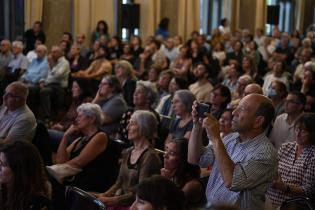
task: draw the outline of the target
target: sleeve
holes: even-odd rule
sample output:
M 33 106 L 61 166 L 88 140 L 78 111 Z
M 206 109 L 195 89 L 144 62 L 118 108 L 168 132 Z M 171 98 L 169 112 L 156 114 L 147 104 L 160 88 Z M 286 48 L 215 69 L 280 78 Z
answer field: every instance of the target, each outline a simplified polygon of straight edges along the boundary
M 56 79 L 63 79 L 68 73 L 69 75 L 70 69 L 69 62 L 68 64 L 66 60 L 65 62 L 61 63 L 59 63 L 61 64 L 56 66 L 52 69 L 52 73 Z
M 209 166 L 209 165 L 213 165 L 215 158 L 215 157 L 212 145 L 208 145 L 204 150 L 202 155 L 201 156 L 199 160 L 199 164 L 198 164 L 201 168 L 205 168 Z
M 312 195 L 313 190 L 314 192 L 315 184 L 315 157 L 313 156 L 308 164 L 305 165 L 307 165 L 307 169 L 305 174 L 304 175 L 302 179 L 302 183 L 301 188 L 305 195 L 308 196 Z M 315 151 L 313 149 L 313 155 Z
M 235 165 L 233 175 L 232 182 L 230 190 L 238 192 L 239 191 L 257 186 L 263 183 L 271 182 L 274 178 L 277 173 L 277 164 L 276 154 L 273 159 L 272 155 L 267 155 L 263 152 L 254 155 L 250 160 L 243 162 L 236 162 Z
M 143 161 L 140 162 L 139 175 L 139 183 L 144 179 L 149 177 L 155 174 L 160 174 L 161 164 L 161 162 L 159 158 L 155 153 L 154 151 L 150 151 L 152 152 L 148 152 L 143 158 Z
M 17 120 L 16 123 L 14 123 L 9 132 L 6 138 L 12 141 L 26 140 L 31 141 L 33 137 L 35 132 L 36 124 L 35 120 L 31 119 L 25 119 L 21 120 Z

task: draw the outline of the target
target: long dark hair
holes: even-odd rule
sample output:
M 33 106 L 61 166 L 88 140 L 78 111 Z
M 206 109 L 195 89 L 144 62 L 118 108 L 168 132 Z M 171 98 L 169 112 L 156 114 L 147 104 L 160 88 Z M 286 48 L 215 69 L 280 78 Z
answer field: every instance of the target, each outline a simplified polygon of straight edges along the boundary
M 100 33 L 100 29 L 101 30 L 99 26 L 101 24 L 105 25 L 104 26 L 104 28 L 102 32 L 104 34 L 108 34 L 108 27 L 107 23 L 103 20 L 99 20 L 101 21 L 98 21 L 96 29 L 96 31 Z
M 179 167 L 176 172 L 175 177 L 175 181 L 178 186 L 182 187 L 189 181 L 193 179 L 199 179 L 200 175 L 200 170 L 199 166 L 190 164 L 187 160 L 188 150 L 188 140 L 185 138 L 174 138 L 176 139 L 172 139 L 169 143 L 175 143 L 176 147 L 179 152 L 180 159 L 180 163 Z
M 81 91 L 81 93 L 78 99 L 77 98 L 78 103 L 82 103 L 81 102 L 88 97 L 92 97 L 93 96 L 93 92 L 89 81 L 82 79 L 77 79 L 73 80 L 74 83 L 75 81 L 78 85 Z
M 22 210 L 30 203 L 31 197 L 35 195 L 49 197 L 48 194 L 49 189 L 47 181 L 48 181 L 47 177 L 45 173 L 44 166 L 42 159 L 37 149 L 30 143 L 23 141 L 19 141 L 11 144 L 4 145 L 0 147 L 0 152 L 3 153 L 7 160 L 9 166 L 13 174 L 12 179 L 12 186 L 3 185 L 5 192 L 3 197 L 4 201 L 3 203 L 6 210 Z

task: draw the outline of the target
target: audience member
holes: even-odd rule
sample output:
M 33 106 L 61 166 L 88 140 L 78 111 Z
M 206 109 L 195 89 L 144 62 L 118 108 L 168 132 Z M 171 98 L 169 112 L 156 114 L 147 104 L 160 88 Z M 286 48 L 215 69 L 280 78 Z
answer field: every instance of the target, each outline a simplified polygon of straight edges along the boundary
M 232 126 L 232 122 L 233 114 L 232 115 L 233 110 L 231 109 L 226 109 L 222 114 L 219 120 L 220 137 L 223 138 L 227 136 L 228 135 L 233 132 Z
M 190 136 L 193 124 L 192 119 L 191 112 L 191 108 L 193 104 L 193 103 L 196 99 L 194 95 L 188 90 L 179 90 L 174 93 L 174 96 L 172 100 L 172 109 L 176 117 L 171 123 L 169 131 L 169 134 L 166 140 L 166 143 L 171 141 L 171 139 L 180 138 L 185 138 L 188 140 Z
M 162 71 L 160 74 L 159 80 L 157 84 L 158 92 L 158 101 L 160 101 L 162 97 L 163 97 L 169 94 L 169 86 L 170 82 L 172 79 L 174 75 L 172 72 L 173 71 L 166 70 L 168 71 Z
M 183 200 L 185 199 L 183 192 L 171 181 L 161 176 L 155 176 L 148 178 L 139 183 L 136 189 L 136 198 L 129 210 L 150 210 L 154 209 L 158 210 L 162 209 L 167 210 L 184 210 L 184 204 Z
M 106 38 L 106 41 L 109 41 L 110 37 L 108 31 L 108 27 L 107 23 L 103 20 L 99 20 L 101 21 L 98 21 L 95 31 L 92 33 L 91 37 L 91 41 L 92 45 L 96 40 L 99 40 L 102 35 Z
M 314 140 L 315 130 L 315 113 L 304 113 L 294 122 L 294 142 L 283 143 L 278 152 L 278 177 L 273 182 L 271 186 L 266 193 L 266 197 L 271 201 L 272 207 L 271 209 L 277 209 L 287 199 L 292 198 L 295 196 L 300 196 L 311 197 L 314 195 L 315 179 L 315 160 L 314 156 L 315 152 Z
M 1 41 L 0 50 L 0 80 L 1 82 L 3 75 L 4 77 L 4 72 L 5 70 L 8 66 L 13 57 L 12 53 L 11 52 L 11 43 L 10 41 L 5 39 Z
M 159 174 L 161 162 L 158 156 L 151 145 L 151 140 L 155 137 L 157 130 L 157 122 L 154 115 L 147 111 L 137 110 L 139 111 L 134 112 L 127 127 L 128 131 L 128 139 L 132 141 L 134 145 L 133 147 L 129 148 L 124 152 L 121 163 L 119 174 L 115 184 L 107 191 L 96 195 L 98 199 L 99 199 L 109 207 L 123 207 L 130 206 L 135 199 L 135 188 L 138 183 L 154 174 Z
M 51 210 L 51 205 L 50 198 L 51 194 L 50 187 L 45 171 L 43 162 L 39 153 L 33 145 L 27 142 L 20 141 L 18 142 L 14 142 L 0 147 L 0 170 L 1 196 L 0 209 L 15 210 L 21 209 L 26 210 L 40 210 L 44 209 Z
M 248 84 L 245 88 L 243 93 L 243 97 L 247 95 L 252 94 L 254 93 L 263 95 L 263 91 L 261 86 L 255 83 L 251 83 L 253 84 Z
M 193 73 L 197 81 L 189 86 L 189 90 L 194 94 L 198 102 L 210 102 L 210 93 L 213 88 L 212 84 L 210 83 L 208 79 L 209 75 L 209 70 L 207 65 L 203 63 L 200 63 L 196 65 L 193 70 Z
M 35 52 L 37 56 L 30 64 L 26 70 L 26 72 L 21 76 L 20 80 L 25 83 L 29 86 L 38 86 L 40 80 L 46 78 L 50 69 L 50 67 L 47 58 L 47 52 L 48 54 L 47 47 L 44 45 L 38 45 L 36 48 Z
M 123 96 L 126 102 L 129 107 L 133 107 L 134 106 L 133 101 L 133 95 L 136 88 L 136 79 L 133 73 L 133 71 L 131 63 L 125 60 L 121 60 L 117 62 L 115 66 L 115 74 L 118 78 L 122 87 L 123 91 Z
M 46 40 L 46 37 L 44 32 L 42 28 L 42 23 L 39 21 L 35 21 L 32 28 L 27 30 L 24 34 L 23 37 L 25 45 L 24 54 L 28 54 L 27 53 L 35 48 L 35 43 L 37 39 L 40 39 L 42 44 L 44 44 Z
M 132 66 L 133 65 L 135 61 L 135 57 L 133 51 L 132 47 L 131 49 L 131 44 L 127 42 L 126 41 L 123 45 L 122 49 L 122 53 L 120 57 L 120 60 L 124 60 L 130 62 Z
M 284 102 L 285 102 L 284 107 L 284 113 L 278 116 L 275 120 L 270 136 L 270 140 L 274 145 L 276 149 L 279 149 L 283 143 L 290 142 L 294 141 L 294 124 L 297 119 L 302 113 L 304 109 L 304 107 L 306 103 L 306 98 L 304 94 L 300 92 L 294 91 L 293 92 L 289 92 Z
M 210 93 L 210 110 L 209 110 L 212 115 L 213 116 L 218 120 L 221 116 L 223 112 L 227 107 L 227 106 L 231 101 L 231 94 L 229 88 L 221 84 L 217 84 L 212 90 Z
M 166 143 L 165 147 L 164 162 L 164 166 L 161 170 L 161 175 L 173 181 L 177 186 L 181 188 L 185 195 L 185 207 L 188 208 L 193 206 L 203 204 L 205 196 L 204 195 L 204 190 L 199 180 L 200 176 L 200 170 L 199 166 L 191 164 L 187 162 L 188 146 L 188 140 L 184 138 L 175 138 Z
M 238 206 L 243 209 L 264 209 L 264 193 L 276 174 L 276 152 L 272 145 L 267 138 L 264 131 L 272 121 L 274 109 L 270 100 L 264 96 L 256 94 L 251 94 L 243 98 L 233 113 L 232 127 L 235 132 L 221 139 L 218 121 L 210 114 L 206 114 L 206 118 L 201 121 L 197 116 L 196 103 L 194 105 L 192 114 L 193 114 L 194 125 L 189 143 L 188 156 L 188 161 L 193 164 L 198 164 L 202 167 L 207 167 L 212 164 L 212 168 L 207 187 L 206 194 L 208 202 L 215 204 L 220 204 L 224 203 Z M 202 128 L 206 129 L 208 137 L 211 143 L 204 149 L 202 143 L 201 135 Z
M 190 69 L 192 65 L 192 60 L 189 54 L 189 47 L 186 45 L 184 45 L 179 48 L 179 53 L 172 61 L 170 65 L 170 69 L 174 74 L 175 76 L 180 77 L 187 80 L 189 76 L 190 72 Z
M 57 151 L 60 140 L 61 141 L 65 131 L 74 123 L 77 116 L 77 109 L 81 104 L 91 102 L 92 100 L 92 93 L 91 89 L 86 81 L 82 80 L 74 80 L 72 84 L 71 92 L 72 94 L 71 103 L 69 109 L 61 120 L 53 125 L 52 126 L 48 131 L 53 151 Z M 68 138 L 68 142 L 72 142 L 73 141 L 75 136 L 69 136 Z
M 27 86 L 20 82 L 12 82 L 6 89 L 3 98 L 3 104 L 0 110 L 0 143 L 6 143 L 25 140 L 32 141 L 35 132 L 36 126 L 36 120 L 34 115 L 31 111 L 26 104 L 28 94 L 28 90 Z
M 110 75 L 104 77 L 100 83 L 98 91 L 95 97 L 92 102 L 100 105 L 102 109 L 104 118 L 103 124 L 100 128 L 107 133 L 110 137 L 114 134 L 116 134 L 119 128 L 119 123 L 121 118 L 123 114 L 127 109 L 127 105 L 122 95 L 122 88 L 119 80 L 116 76 Z
M 69 62 L 66 60 L 60 47 L 54 45 L 51 50 L 51 59 L 53 63 L 49 72 L 46 78 L 40 80 L 39 86 L 40 98 L 39 96 L 40 102 L 41 114 L 41 118 L 45 120 L 50 119 L 51 115 L 51 104 L 53 99 L 54 103 L 59 110 L 63 105 L 65 92 L 64 88 L 68 88 L 68 78 L 70 70 Z
M 285 100 L 288 94 L 287 89 L 284 83 L 280 81 L 276 80 L 274 81 L 273 81 L 267 91 L 266 96 L 272 100 L 272 103 L 275 109 L 275 117 L 279 116 L 280 114 L 284 113 Z

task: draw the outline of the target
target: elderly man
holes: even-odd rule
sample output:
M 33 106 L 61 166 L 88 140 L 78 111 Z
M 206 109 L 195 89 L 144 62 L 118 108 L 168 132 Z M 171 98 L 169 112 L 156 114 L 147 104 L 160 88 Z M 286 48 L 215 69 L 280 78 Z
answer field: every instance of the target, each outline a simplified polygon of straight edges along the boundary
M 188 161 L 194 164 L 198 164 L 202 167 L 207 167 L 212 164 L 212 170 L 208 182 L 206 193 L 208 202 L 215 204 L 220 204 L 224 203 L 238 206 L 242 209 L 253 209 L 257 210 L 264 209 L 264 195 L 268 186 L 272 181 L 277 171 L 277 153 L 273 146 L 269 141 L 265 135 L 265 130 L 271 122 L 273 117 L 274 109 L 271 102 L 267 97 L 257 94 L 250 94 L 242 99 L 233 113 L 232 127 L 235 132 L 228 135 L 221 140 L 218 121 L 210 114 L 206 113 L 206 118 L 201 122 L 198 118 L 196 109 L 197 103 L 193 108 L 194 124 L 191 136 L 189 142 L 188 157 Z M 205 127 L 210 143 L 205 149 L 202 144 L 202 128 Z
M 27 58 L 22 54 L 23 48 L 23 43 L 20 41 L 14 41 L 12 44 L 12 49 L 13 57 L 9 64 L 8 63 L 9 70 L 8 74 L 17 74 L 17 76 L 19 76 L 18 74 L 23 71 L 26 70 L 29 64 Z M 17 71 L 20 70 L 20 72 Z
M 12 59 L 11 46 L 11 42 L 8 40 L 3 40 L 1 41 L 0 52 L 0 74 L 3 75 L 4 73 L 4 68 L 8 66 L 8 65 Z
M 6 143 L 14 141 L 27 140 L 31 141 L 34 135 L 36 127 L 36 120 L 33 113 L 28 107 L 26 103 L 28 92 L 27 86 L 20 82 L 12 82 L 6 89 L 3 98 L 3 104 L 0 110 L 0 143 Z
M 21 76 L 21 80 L 26 83 L 30 86 L 38 85 L 39 81 L 47 77 L 48 71 L 50 69 L 47 58 L 47 47 L 44 45 L 38 45 L 36 48 L 35 53 L 36 51 L 37 58 L 33 60 L 25 73 Z
M 50 118 L 51 112 L 51 99 L 53 98 L 56 105 L 57 109 L 63 107 L 64 93 L 65 95 L 64 88 L 68 88 L 68 79 L 70 72 L 70 66 L 68 61 L 64 57 L 62 49 L 58 46 L 53 46 L 51 50 L 51 64 L 52 62 L 51 68 L 46 78 L 41 80 L 39 84 L 40 90 L 40 106 L 42 113 L 41 117 L 46 120 Z

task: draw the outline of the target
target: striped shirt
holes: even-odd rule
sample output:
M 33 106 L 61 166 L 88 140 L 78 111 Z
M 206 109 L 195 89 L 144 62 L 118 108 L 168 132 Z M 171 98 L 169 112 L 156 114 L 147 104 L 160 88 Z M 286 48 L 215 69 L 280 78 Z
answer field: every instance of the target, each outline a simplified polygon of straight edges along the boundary
M 300 156 L 296 159 L 295 157 L 297 149 L 297 144 L 294 142 L 290 142 L 282 145 L 279 150 L 278 156 L 279 160 L 278 173 L 284 183 L 290 186 L 296 186 L 301 188 L 305 196 L 311 196 L 315 187 L 315 146 L 311 145 L 305 148 Z M 274 206 L 280 206 L 283 201 L 287 199 L 291 198 L 295 195 L 290 194 L 290 193 L 275 189 L 270 187 L 267 192 L 267 196 L 272 202 Z
M 238 133 L 231 133 L 223 138 L 224 145 L 228 154 L 235 165 L 233 174 L 232 183 L 230 189 L 225 186 L 219 170 L 218 163 L 215 159 L 214 151 L 211 144 L 206 148 L 200 159 L 199 164 L 202 167 L 206 167 L 212 164 L 212 171 L 209 178 L 206 193 L 208 202 L 215 204 L 226 204 L 237 205 L 241 207 L 241 209 L 248 210 L 253 209 L 257 210 L 264 209 L 264 199 L 267 188 L 274 178 L 277 171 L 277 155 L 276 151 L 265 135 L 265 132 L 252 139 L 248 139 L 241 142 Z

